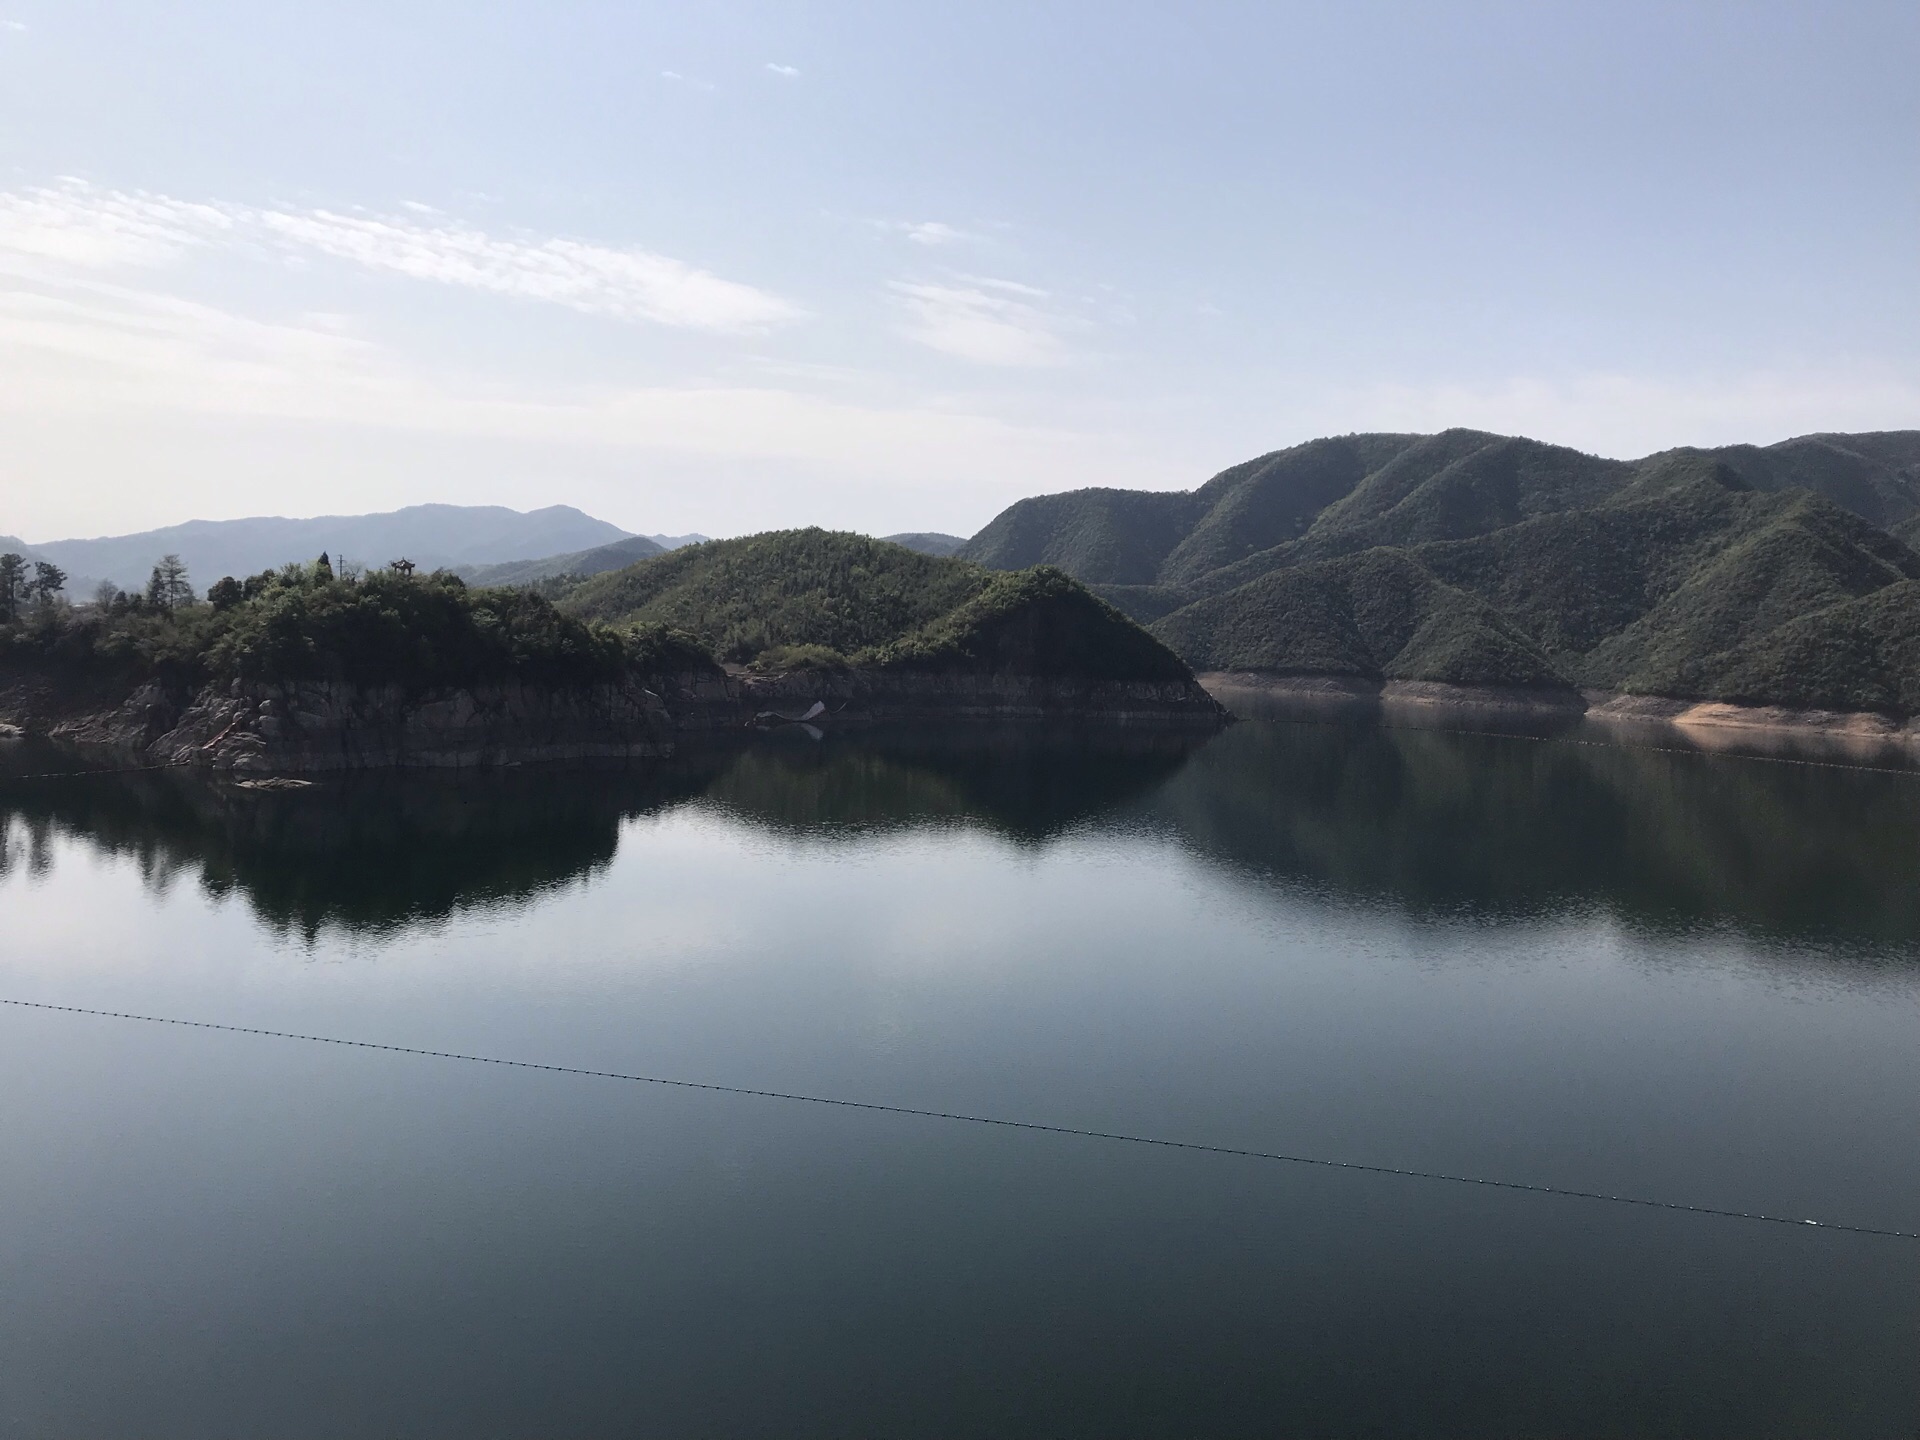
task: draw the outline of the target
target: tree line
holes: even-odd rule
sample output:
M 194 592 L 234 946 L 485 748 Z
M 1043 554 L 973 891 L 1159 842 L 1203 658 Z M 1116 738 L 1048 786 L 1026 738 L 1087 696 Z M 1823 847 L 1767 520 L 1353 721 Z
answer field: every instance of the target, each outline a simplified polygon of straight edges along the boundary
M 0 555 L 0 619 L 11 622 L 20 619 L 30 605 L 51 607 L 65 587 L 67 575 L 59 566 L 43 560 L 29 563 L 21 554 L 11 552 Z

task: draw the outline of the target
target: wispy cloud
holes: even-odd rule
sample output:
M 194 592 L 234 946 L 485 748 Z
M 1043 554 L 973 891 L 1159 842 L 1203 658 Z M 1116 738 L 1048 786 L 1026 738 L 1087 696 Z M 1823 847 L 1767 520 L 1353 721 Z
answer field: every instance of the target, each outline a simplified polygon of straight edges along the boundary
M 908 317 L 908 337 L 943 353 L 978 363 L 1005 367 L 1042 367 L 1063 364 L 1069 356 L 1060 332 L 1071 327 L 1070 321 L 1046 305 L 1047 292 L 1017 282 L 961 275 L 946 283 L 894 282 L 889 287 Z
M 712 82 L 695 77 L 690 77 L 679 72 L 671 70 L 664 70 L 659 73 L 661 78 L 672 83 L 683 84 L 693 89 L 710 92 L 715 88 Z
M 0 20 L 0 30 L 4 30 L 17 33 L 26 33 L 30 27 L 24 22 L 13 19 Z
M 939 247 L 980 242 L 984 238 L 974 232 L 939 221 L 878 220 L 871 223 L 883 231 L 900 235 L 915 244 L 930 247 Z
M 320 210 L 307 212 L 263 211 L 257 215 L 261 227 L 294 247 L 319 252 L 369 268 L 509 296 L 557 304 L 586 313 L 687 328 L 731 332 L 759 330 L 798 319 L 801 311 L 783 299 L 675 260 L 645 251 L 616 249 L 563 238 L 530 241 L 499 237 L 457 225 L 422 226 L 391 219 L 356 217 Z
M 87 268 L 161 265 L 177 260 L 190 250 L 233 230 L 233 220 L 221 207 L 177 201 L 161 196 L 96 190 L 80 181 L 66 180 L 54 187 L 0 194 L 0 251 Z
M 770 72 L 788 78 L 797 78 L 801 72 L 797 67 L 772 62 L 768 62 L 765 67 Z
M 631 321 L 726 333 L 758 332 L 800 318 L 801 309 L 778 296 L 647 250 L 611 247 L 563 237 L 499 236 L 452 221 L 184 202 L 164 196 L 103 190 L 70 179 L 55 187 L 0 194 L 0 256 L 30 257 L 93 270 L 167 264 L 203 247 L 253 245 L 301 257 L 324 255 L 369 269 Z M 410 201 L 407 207 L 424 216 L 436 213 Z

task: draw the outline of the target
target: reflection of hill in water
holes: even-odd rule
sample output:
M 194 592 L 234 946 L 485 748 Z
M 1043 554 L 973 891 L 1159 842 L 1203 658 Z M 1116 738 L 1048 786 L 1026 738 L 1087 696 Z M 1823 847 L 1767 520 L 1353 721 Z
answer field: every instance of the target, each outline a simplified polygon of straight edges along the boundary
M 1920 943 L 1920 777 L 1619 748 L 1334 724 L 1244 724 L 1214 738 L 1048 736 L 981 731 L 808 740 L 796 733 L 635 769 L 383 775 L 291 793 L 240 792 L 174 772 L 0 785 L 0 869 L 34 862 L 55 830 L 135 860 L 155 886 L 193 878 L 215 893 L 240 892 L 269 924 L 310 934 L 329 924 L 372 933 L 490 905 L 517 905 L 600 870 L 614 857 L 623 818 L 688 803 L 783 836 L 833 838 L 952 823 L 980 826 L 1021 843 L 1039 842 L 1103 816 L 1170 832 L 1196 854 L 1238 872 L 1430 915 L 1468 912 L 1525 915 L 1596 905 L 1660 928 L 1729 927 L 1743 933 L 1809 940 Z
M 1108 736 L 1098 741 L 975 729 L 956 735 L 874 736 L 814 743 L 797 734 L 742 747 L 700 749 L 659 765 L 629 768 L 518 770 L 463 776 L 428 773 L 373 774 L 285 793 L 239 790 L 183 771 L 0 783 L 0 870 L 44 864 L 55 832 L 79 837 L 103 852 L 132 858 L 156 888 L 193 878 L 213 894 L 242 893 L 264 921 L 310 935 L 329 924 L 375 934 L 472 908 L 522 903 L 602 869 L 614 858 L 623 819 L 697 799 L 746 823 L 791 834 L 841 835 L 953 821 L 981 824 L 1023 841 L 1043 838 L 1159 785 L 1198 742 L 1192 738 Z M 41 768 L 42 757 L 11 770 Z
M 622 816 L 663 805 L 698 790 L 712 771 L 655 769 L 558 774 L 512 771 L 481 777 L 422 774 L 383 775 L 289 792 L 248 792 L 179 773 L 89 777 L 0 788 L 0 823 L 16 833 L 0 852 L 29 864 L 51 830 L 80 836 L 102 851 L 134 858 L 151 883 L 162 886 L 192 874 L 212 894 L 243 893 L 264 921 L 311 934 L 326 924 L 373 932 L 441 917 L 463 908 L 523 902 L 605 866 L 614 855 Z
M 810 743 L 796 733 L 742 752 L 706 789 L 702 802 L 757 824 L 796 834 L 860 833 L 957 821 L 982 825 L 1017 841 L 1041 841 L 1149 792 L 1172 776 L 1206 738 L 1175 733 L 1005 731 L 976 726 L 945 731 L 882 733 Z
M 1920 943 L 1920 773 L 1902 775 L 1613 746 L 1332 724 L 1236 726 L 1200 753 L 1143 808 L 1202 855 L 1278 881 L 1310 884 L 1427 914 L 1472 910 L 1533 914 L 1570 905 L 1604 905 L 1643 923 L 1675 928 L 1723 926 L 1780 938 Z

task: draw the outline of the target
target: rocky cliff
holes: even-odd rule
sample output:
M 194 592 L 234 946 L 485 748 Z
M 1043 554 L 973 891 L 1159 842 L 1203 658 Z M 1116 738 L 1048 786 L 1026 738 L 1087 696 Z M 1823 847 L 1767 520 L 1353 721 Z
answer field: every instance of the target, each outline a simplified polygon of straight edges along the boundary
M 355 685 L 342 681 L 219 682 L 197 689 L 152 679 L 121 695 L 75 697 L 59 706 L 44 688 L 1 695 L 26 727 L 80 748 L 156 765 L 190 765 L 238 775 L 301 774 L 391 767 L 464 768 L 576 760 L 633 760 L 666 756 L 685 733 L 734 731 L 806 717 L 824 728 L 887 722 L 1072 720 L 1105 725 L 1211 728 L 1225 719 L 1220 706 L 1193 681 L 1096 681 L 1009 675 L 848 668 L 755 675 L 714 670 L 628 675 L 615 682 L 568 687 L 512 682 L 454 688 Z

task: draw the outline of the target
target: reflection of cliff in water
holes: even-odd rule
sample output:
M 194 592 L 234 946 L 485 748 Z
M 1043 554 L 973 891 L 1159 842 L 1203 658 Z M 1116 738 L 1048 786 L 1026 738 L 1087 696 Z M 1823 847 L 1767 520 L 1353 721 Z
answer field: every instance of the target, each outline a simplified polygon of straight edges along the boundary
M 1202 752 L 1141 809 L 1203 856 L 1282 884 L 1302 884 L 1431 916 L 1457 912 L 1537 914 L 1579 906 L 1605 906 L 1638 923 L 1672 929 L 1731 927 L 1740 932 L 1824 941 L 1920 943 L 1920 776 L 1575 742 L 1574 735 L 1531 740 L 1338 724 L 1247 724 L 1234 727 Z
M 1158 786 L 1204 738 L 1113 734 L 1092 738 L 971 727 L 959 735 L 881 734 L 814 742 L 798 732 L 744 745 L 690 747 L 672 760 L 626 767 L 504 769 L 478 773 L 372 772 L 290 791 L 245 790 L 183 770 L 7 782 L 0 766 L 0 869 L 44 867 L 55 834 L 78 837 L 101 852 L 132 859 L 153 888 L 194 880 L 216 896 L 239 892 L 271 926 L 312 936 L 327 925 L 376 934 L 478 907 L 521 904 L 602 870 L 614 858 L 623 819 L 695 800 L 752 825 L 790 834 L 844 835 L 945 822 L 977 823 L 1018 839 L 1041 839 Z

